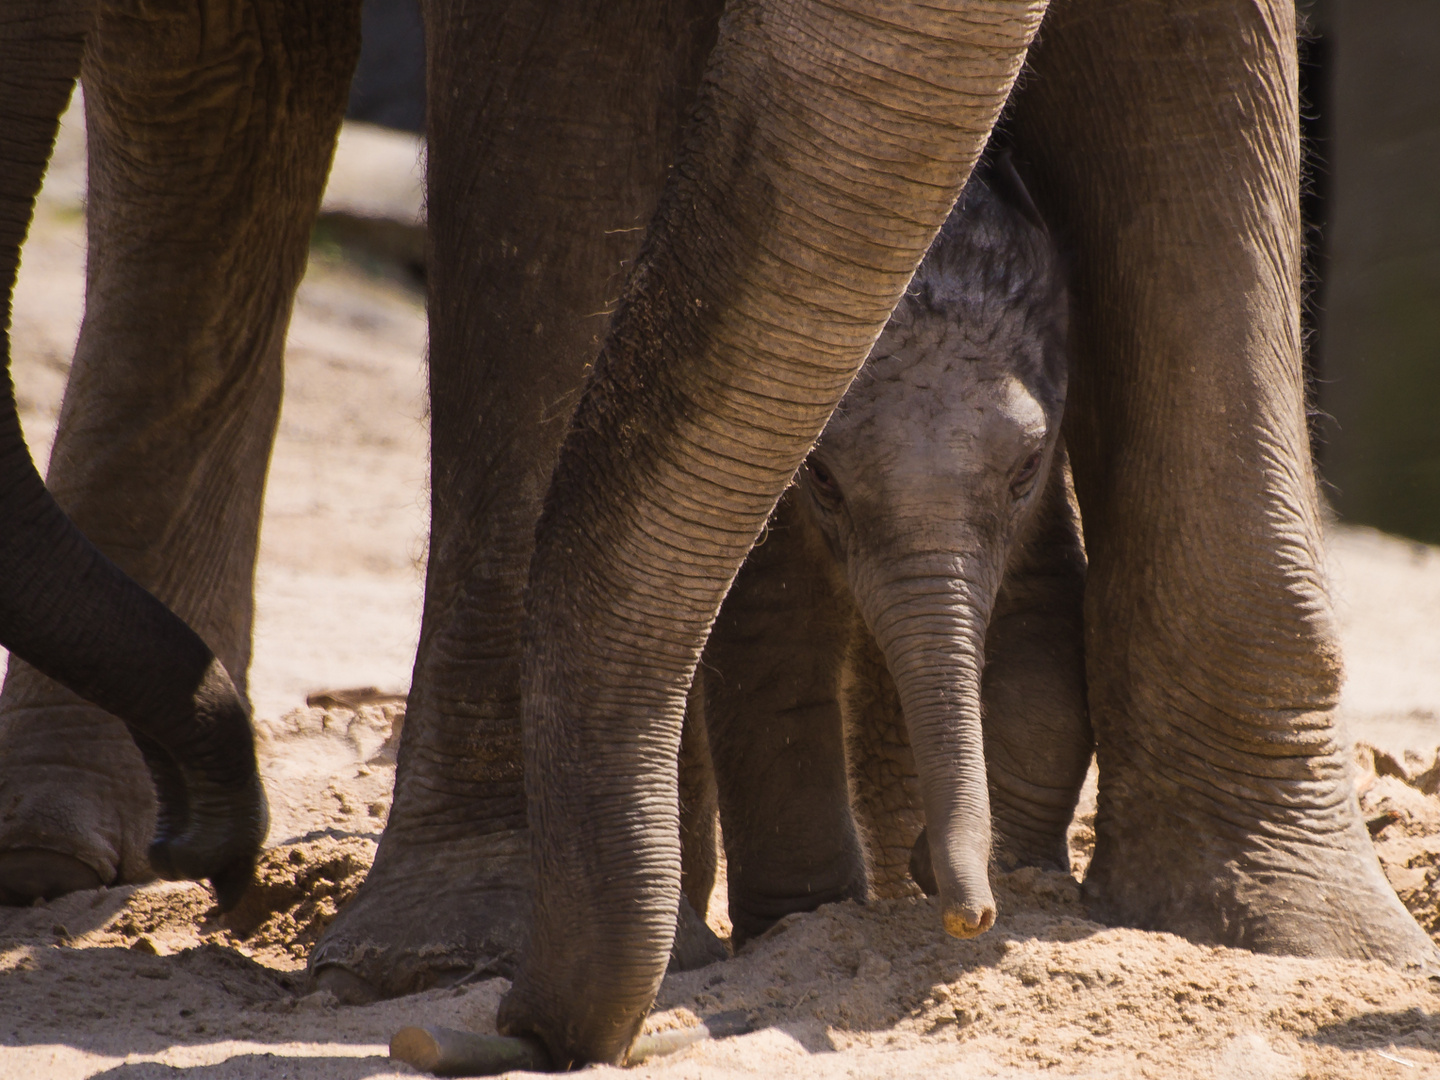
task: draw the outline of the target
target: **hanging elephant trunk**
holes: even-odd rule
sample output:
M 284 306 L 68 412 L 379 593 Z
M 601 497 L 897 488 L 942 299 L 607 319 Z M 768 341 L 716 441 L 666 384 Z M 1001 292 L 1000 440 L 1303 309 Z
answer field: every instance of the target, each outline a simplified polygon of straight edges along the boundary
M 945 930 L 954 937 L 970 938 L 991 928 L 997 913 L 987 874 L 991 847 L 991 822 L 981 721 L 980 691 L 986 629 L 1004 559 L 966 556 L 942 551 L 915 555 L 890 562 L 882 579 L 856 588 L 857 599 L 896 684 L 920 782 L 931 859 Z

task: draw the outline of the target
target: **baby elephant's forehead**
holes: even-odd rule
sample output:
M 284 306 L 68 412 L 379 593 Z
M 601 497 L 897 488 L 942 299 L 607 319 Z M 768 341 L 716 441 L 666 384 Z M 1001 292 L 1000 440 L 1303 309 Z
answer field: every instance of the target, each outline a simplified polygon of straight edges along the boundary
M 997 421 L 1044 429 L 1047 420 L 1036 394 L 1027 386 L 1039 367 L 1042 344 L 1027 333 L 1023 320 L 999 318 L 978 322 L 959 322 L 928 312 L 893 322 L 879 340 L 873 354 L 851 388 L 831 427 L 837 432 L 848 426 L 866 423 L 873 415 L 903 413 L 907 422 L 931 425 L 974 424 L 976 413 L 992 414 Z

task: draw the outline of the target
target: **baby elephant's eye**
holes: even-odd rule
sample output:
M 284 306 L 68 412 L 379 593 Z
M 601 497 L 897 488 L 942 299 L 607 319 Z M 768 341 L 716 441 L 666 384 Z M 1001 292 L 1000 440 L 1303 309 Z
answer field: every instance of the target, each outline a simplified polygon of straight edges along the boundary
M 838 504 L 841 500 L 841 493 L 838 486 L 831 475 L 819 461 L 812 458 L 806 460 L 805 467 L 814 492 L 819 496 L 822 501 L 831 504 Z
M 1038 475 L 1043 459 L 1043 450 L 1035 450 L 1022 462 L 1012 481 L 1011 487 L 1012 495 L 1017 498 L 1023 497 L 1031 490 Z

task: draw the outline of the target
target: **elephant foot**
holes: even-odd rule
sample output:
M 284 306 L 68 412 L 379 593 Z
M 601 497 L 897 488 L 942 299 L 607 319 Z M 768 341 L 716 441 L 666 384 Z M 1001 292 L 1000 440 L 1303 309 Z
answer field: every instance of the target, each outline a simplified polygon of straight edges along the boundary
M 50 900 L 68 893 L 97 888 L 105 884 L 92 867 L 69 855 L 55 851 L 19 848 L 0 853 L 0 904 L 15 905 L 28 905 L 38 900 Z
M 155 824 L 155 794 L 145 763 L 122 722 L 89 705 L 10 705 L 0 712 L 0 898 L 7 904 L 24 904 L 98 886 L 146 882 L 154 877 L 146 854 Z
M 343 1003 L 359 1004 L 492 976 L 513 977 L 530 920 L 530 872 L 528 831 L 515 830 L 489 836 L 447 837 L 422 841 L 388 829 L 367 879 L 317 943 L 309 959 L 310 976 L 317 987 L 329 990 Z
M 519 830 L 496 836 L 404 845 L 395 841 L 389 852 L 384 841 L 368 878 L 318 942 L 309 959 L 310 976 L 317 989 L 330 990 L 341 1003 L 360 1004 L 490 977 L 513 978 L 529 925 L 531 909 L 529 840 L 527 831 Z M 670 970 L 690 970 L 729 958 L 729 950 L 682 897 Z
M 1202 812 L 1192 799 L 1170 798 L 1168 805 L 1150 798 L 1147 813 L 1122 793 L 1106 792 L 1102 766 L 1101 811 L 1096 823 L 1097 845 L 1081 892 L 1093 917 L 1102 922 L 1174 933 L 1202 943 L 1238 947 L 1262 953 L 1383 960 L 1402 968 L 1416 967 L 1440 975 L 1440 951 L 1399 901 L 1379 865 L 1354 796 L 1330 801 L 1308 797 L 1306 808 L 1275 802 L 1268 817 L 1254 814 L 1243 827 L 1238 805 L 1226 804 L 1224 815 Z
M 316 989 L 330 992 L 340 1003 L 348 1005 L 365 1005 L 381 1000 L 383 996 L 378 987 L 367 979 L 336 963 L 331 963 L 314 972 L 312 980 Z

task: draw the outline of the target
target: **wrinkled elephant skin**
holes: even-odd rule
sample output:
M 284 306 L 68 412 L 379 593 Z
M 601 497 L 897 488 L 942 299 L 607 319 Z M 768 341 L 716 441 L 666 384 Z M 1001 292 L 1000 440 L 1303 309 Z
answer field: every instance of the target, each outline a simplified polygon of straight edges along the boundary
M 495 8 L 439 3 L 426 12 L 431 70 L 450 70 L 455 89 L 431 101 L 429 170 L 433 526 L 425 619 L 390 820 L 371 876 L 311 958 L 318 979 L 351 1000 L 414 990 L 486 970 L 511 971 L 528 922 L 529 848 L 520 758 L 518 641 L 523 586 L 541 500 L 587 363 L 660 191 L 715 32 L 719 3 L 635 3 Z M 356 53 L 359 4 L 220 0 L 193 11 L 80 1 L 10 8 L 0 19 L 0 67 L 14 75 L 32 122 L 0 132 L 5 267 L 11 276 L 54 131 L 78 71 L 85 85 L 90 148 L 89 275 L 86 315 L 48 477 L 55 499 L 102 553 L 189 623 L 237 681 L 231 714 L 243 721 L 252 614 L 251 586 L 266 463 L 280 399 L 282 343 Z M 0 879 L 18 903 L 75 888 L 148 879 L 156 809 L 153 784 L 126 726 L 16 659 L 0 703 Z M 2 483 L 21 462 L 44 496 L 15 423 L 9 398 Z M 693 918 L 676 956 L 713 960 L 719 946 Z M 254 774 L 248 727 L 230 765 Z M 160 680 L 193 698 L 205 665 L 187 686 L 178 673 Z M 168 655 L 174 641 L 137 632 L 130 637 Z M 185 661 L 202 645 L 176 620 Z M 258 845 L 264 815 L 250 813 L 246 833 Z M 82 635 L 94 632 L 82 609 L 69 620 Z M 85 695 L 124 716 L 123 702 Z M 143 655 L 129 672 L 157 671 Z M 70 671 L 44 668 L 75 688 Z
M 681 887 L 676 764 L 690 678 L 729 583 L 881 331 L 979 155 L 1029 53 L 1007 124 L 1036 204 L 1070 254 L 1072 365 L 1064 431 L 1085 537 L 1084 666 L 1101 776 L 1096 849 L 1084 890 L 1104 918 L 1262 950 L 1434 963 L 1434 948 L 1395 899 L 1371 852 L 1332 715 L 1342 672 L 1320 563 L 1321 523 L 1306 435 L 1299 338 L 1299 169 L 1294 8 L 1278 0 L 1043 0 L 963 0 L 929 5 L 738 0 L 723 20 L 710 0 L 480 4 L 428 2 L 432 527 L 422 634 L 391 815 L 371 875 L 311 959 L 358 994 L 399 992 L 485 970 L 512 971 L 528 923 L 531 936 L 502 1021 L 545 1039 L 557 1061 L 621 1059 L 664 971 Z M 57 504 L 112 562 L 187 622 L 244 695 L 260 492 L 279 399 L 281 344 L 355 51 L 356 3 L 213 0 L 194 12 L 132 2 L 22 3 L 0 14 L 7 114 L 28 119 L 0 130 L 0 258 L 10 279 L 56 119 L 79 68 L 91 136 L 87 311 L 48 477 Z M 153 800 L 143 759 L 125 726 L 17 664 L 0 702 L 1 847 L 55 852 L 108 881 L 145 877 Z M 196 662 L 172 696 L 193 701 L 209 667 Z M 6 485 L 18 463 L 12 431 L 3 447 Z M 1023 643 L 1024 614 L 1005 629 Z
M 211 878 L 227 907 L 247 884 L 268 824 L 244 695 L 259 498 L 279 399 L 279 358 L 291 294 L 304 266 L 310 224 L 341 110 L 358 27 L 353 9 L 325 4 L 266 5 L 235 18 L 63 2 L 9 5 L 0 19 L 0 67 L 6 71 L 6 125 L 0 140 L 0 260 L 8 296 L 14 287 L 17 257 L 63 108 L 78 73 L 85 73 L 90 143 L 88 302 L 45 488 L 22 439 L 8 369 L 0 412 L 0 637 L 13 654 L 0 704 L 0 895 L 22 903 L 74 887 L 162 876 Z M 280 115 L 293 131 L 272 139 Z M 233 273 L 238 262 L 264 273 Z

